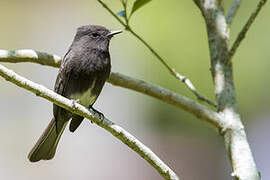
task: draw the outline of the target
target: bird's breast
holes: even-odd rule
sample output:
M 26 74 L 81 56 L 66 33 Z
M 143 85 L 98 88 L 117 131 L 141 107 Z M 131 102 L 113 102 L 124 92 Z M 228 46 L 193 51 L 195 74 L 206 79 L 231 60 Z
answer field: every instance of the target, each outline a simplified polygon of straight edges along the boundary
M 86 90 L 82 92 L 78 92 L 74 94 L 71 95 L 71 99 L 78 100 L 80 101 L 78 103 L 86 107 L 88 107 L 93 104 L 96 100 L 97 99 L 97 95 L 93 93 L 93 90 L 95 86 L 96 82 L 96 80 L 93 80 L 93 81 L 89 88 Z

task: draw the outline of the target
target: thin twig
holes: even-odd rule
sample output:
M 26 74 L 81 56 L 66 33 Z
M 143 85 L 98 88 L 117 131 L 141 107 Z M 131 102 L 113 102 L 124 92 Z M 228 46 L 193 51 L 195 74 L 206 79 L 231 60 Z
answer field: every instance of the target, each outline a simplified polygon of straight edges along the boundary
M 128 31 L 133 35 L 147 47 L 151 52 L 166 68 L 175 78 L 179 80 L 186 85 L 187 88 L 196 96 L 198 100 L 205 102 L 210 105 L 216 108 L 217 106 L 216 104 L 199 93 L 195 87 L 188 78 L 187 78 L 179 73 L 169 66 L 166 62 L 150 45 L 140 36 L 136 33 L 134 31 L 129 25 L 127 20 L 126 18 L 127 23 L 125 23 L 108 7 L 102 0 L 98 0 L 98 1 L 114 18 L 124 26 L 127 31 Z
M 69 111 L 76 114 L 87 118 L 109 132 L 114 136 L 120 140 L 130 148 L 140 155 L 143 158 L 153 167 L 154 167 L 163 178 L 169 180 L 177 180 L 179 179 L 175 173 L 147 147 L 132 135 L 126 131 L 121 127 L 115 124 L 107 118 L 101 118 L 98 114 L 91 110 L 60 95 L 48 89 L 41 85 L 35 83 L 19 75 L 5 67 L 0 64 L 0 76 L 13 83 L 20 87 L 21 87 L 39 96 L 48 100 L 59 106 L 60 106 Z
M 227 24 L 230 25 L 232 24 L 232 21 L 238 10 L 240 6 L 241 2 L 241 0 L 234 0 L 233 4 L 227 15 L 226 20 Z
M 200 119 L 205 120 L 219 129 L 223 129 L 224 127 L 228 127 L 227 122 L 222 119 L 217 113 L 212 111 L 206 107 L 188 98 L 156 85 L 148 83 L 144 81 L 118 73 L 114 73 L 112 72 L 108 80 L 108 82 L 114 85 L 119 86 L 133 90 L 151 96 L 160 100 L 167 103 L 191 113 L 196 116 Z M 58 58 L 56 62 L 54 58 L 58 56 L 32 50 L 16 50 L 21 52 L 25 51 L 29 52 L 24 57 L 21 53 L 20 56 L 12 55 L 6 50 L 0 50 L 0 62 L 19 63 L 27 62 L 31 62 L 54 67 L 59 67 L 61 63 L 61 58 Z M 44 54 L 46 58 L 36 58 L 37 56 L 39 57 L 39 53 Z M 50 63 L 55 61 L 55 64 Z M 16 52 L 15 50 L 11 52 Z
M 127 1 L 123 0 L 121 0 L 122 5 L 125 13 L 124 16 L 126 26 L 127 25 L 129 24 L 129 21 L 127 13 Z
M 257 6 L 256 10 L 252 13 L 248 20 L 238 35 L 237 38 L 234 43 L 232 47 L 229 52 L 229 56 L 227 62 L 227 64 L 230 64 L 235 53 L 243 39 L 245 38 L 246 34 L 260 11 L 265 3 L 268 1 L 266 0 L 260 0 L 260 1 Z
M 109 7 L 101 0 L 96 0 L 112 15 L 120 24 L 122 24 L 125 28 L 126 26 L 125 22 L 122 21 Z
M 216 108 L 217 108 L 217 104 L 208 99 L 202 95 L 198 93 L 198 92 L 190 80 L 186 77 L 180 74 L 173 69 L 173 70 L 175 73 L 177 79 L 178 79 L 185 84 L 188 89 L 192 91 L 195 96 L 196 96 L 198 100 L 203 101 Z

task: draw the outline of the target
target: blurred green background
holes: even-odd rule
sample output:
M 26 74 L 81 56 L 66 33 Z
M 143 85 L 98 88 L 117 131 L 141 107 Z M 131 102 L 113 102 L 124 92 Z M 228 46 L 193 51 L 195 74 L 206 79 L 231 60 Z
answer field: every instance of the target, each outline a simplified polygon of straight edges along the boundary
M 0 78 L 0 111 L 1 115 L 0 138 L 1 143 L 0 154 L 0 178 L 11 179 L 79 179 L 162 179 L 157 172 L 153 169 L 140 157 L 108 133 L 95 125 L 85 121 L 78 130 L 73 134 L 66 130 L 60 143 L 55 158 L 50 161 L 44 161 L 32 164 L 27 160 L 27 154 L 45 128 L 52 116 L 52 104 Z M 122 126 L 137 137 L 148 146 L 183 179 L 195 180 L 230 179 L 231 172 L 229 162 L 224 150 L 222 137 L 212 127 L 189 114 L 172 106 L 150 97 L 125 89 L 106 84 L 95 106 L 113 121 Z M 72 41 L 78 26 L 89 24 L 98 24 L 114 30 L 123 28 L 96 0 L 49 0 L 45 1 L 37 0 L 0 0 L 0 17 L 1 21 L 0 38 L 0 49 L 33 49 L 63 56 Z M 136 12 L 131 20 L 131 26 L 175 69 L 190 79 L 201 93 L 214 100 L 212 80 L 209 69 L 210 65 L 207 39 L 205 25 L 199 10 L 191 0 L 180 1 L 176 0 L 165 1 L 155 0 Z M 269 111 L 270 99 L 268 95 L 269 89 L 269 79 L 270 55 L 269 51 L 270 41 L 268 34 L 270 30 L 270 8 L 267 3 L 253 25 L 234 58 L 234 77 L 241 114 L 248 134 L 248 138 L 259 169 L 264 179 L 270 178 L 269 158 L 268 154 L 270 147 L 268 139 L 269 135 Z M 181 83 L 174 79 L 154 56 L 135 38 L 127 32 L 112 39 L 110 48 L 112 60 L 112 70 L 154 83 L 187 96 L 195 100 L 194 96 Z M 4 65 L 35 82 L 39 83 L 52 89 L 58 69 L 29 63 L 17 64 L 11 64 L 5 63 Z M 233 22 L 231 30 L 231 44 L 236 37 L 241 28 L 257 5 L 258 0 L 243 1 L 236 17 Z M 103 0 L 116 12 L 122 10 L 119 0 Z M 224 1 L 225 12 L 227 12 L 233 0 Z

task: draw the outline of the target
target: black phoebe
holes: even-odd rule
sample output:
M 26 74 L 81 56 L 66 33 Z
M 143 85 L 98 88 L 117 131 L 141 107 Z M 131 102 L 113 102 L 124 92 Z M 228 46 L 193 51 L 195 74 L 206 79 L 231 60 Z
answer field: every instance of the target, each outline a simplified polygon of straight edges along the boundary
M 68 51 L 65 55 L 61 64 L 55 84 L 54 91 L 59 94 L 68 98 L 75 100 L 79 103 L 96 111 L 92 106 L 99 95 L 103 87 L 106 80 L 109 76 L 111 67 L 109 49 L 109 43 L 112 36 L 121 32 L 122 31 L 110 31 L 104 27 L 95 25 L 86 25 L 78 28 L 74 39 Z M 60 138 L 69 119 L 72 118 L 69 128 L 71 132 L 74 132 L 82 122 L 83 117 L 74 114 L 56 105 L 53 105 L 53 114 L 54 116 L 49 124 L 29 154 L 28 158 L 32 163 L 41 160 L 48 160 L 53 158 Z

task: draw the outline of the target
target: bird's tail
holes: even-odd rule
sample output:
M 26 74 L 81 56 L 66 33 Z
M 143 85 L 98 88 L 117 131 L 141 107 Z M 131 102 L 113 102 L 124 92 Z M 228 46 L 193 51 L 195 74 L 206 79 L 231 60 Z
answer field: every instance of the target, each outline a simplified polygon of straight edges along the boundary
M 64 130 L 67 123 L 65 123 L 58 129 L 62 129 L 58 132 L 57 133 L 56 127 L 56 123 L 55 118 L 53 118 L 35 145 L 30 152 L 28 156 L 29 160 L 32 162 L 36 162 L 40 160 L 48 160 L 53 158 L 55 154 L 57 146 L 57 145 Z

